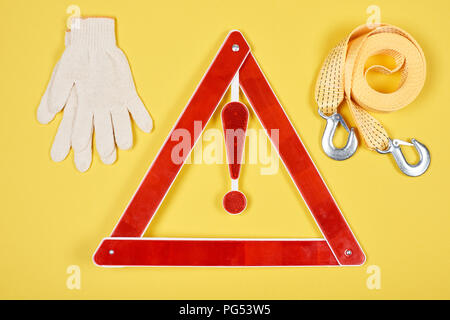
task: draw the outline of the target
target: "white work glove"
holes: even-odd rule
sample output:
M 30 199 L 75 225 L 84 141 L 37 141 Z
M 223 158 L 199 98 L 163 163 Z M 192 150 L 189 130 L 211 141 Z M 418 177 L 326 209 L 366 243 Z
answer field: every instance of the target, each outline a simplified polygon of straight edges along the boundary
M 53 161 L 62 161 L 73 147 L 76 167 L 83 172 L 89 168 L 92 157 L 92 134 L 95 129 L 96 148 L 103 162 L 107 164 L 113 163 L 116 159 L 116 152 L 115 145 L 122 149 L 129 149 L 133 142 L 129 112 L 143 131 L 148 132 L 153 128 L 152 120 L 136 92 L 127 59 L 121 50 L 115 45 L 114 20 L 107 18 L 85 18 L 78 22 L 79 28 L 73 28 L 66 36 L 66 49 L 54 70 L 49 84 L 38 109 L 38 120 L 42 123 L 48 123 L 65 106 L 64 115 L 52 146 L 51 154 Z M 73 25 L 78 24 L 74 20 Z

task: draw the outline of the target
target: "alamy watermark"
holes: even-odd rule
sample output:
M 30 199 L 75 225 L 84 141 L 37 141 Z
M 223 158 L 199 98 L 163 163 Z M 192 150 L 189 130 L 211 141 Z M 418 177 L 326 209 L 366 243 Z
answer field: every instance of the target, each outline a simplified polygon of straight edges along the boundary
M 205 130 L 202 135 L 202 121 L 194 121 L 194 128 L 193 132 L 183 128 L 175 129 L 170 136 L 171 141 L 177 142 L 173 147 L 171 153 L 171 159 L 173 163 L 178 164 L 186 163 L 187 164 L 210 164 L 239 163 L 258 164 L 263 166 L 260 170 L 261 175 L 272 175 L 277 173 L 279 168 L 279 158 L 277 150 L 279 146 L 279 129 L 273 129 L 268 132 L 263 129 L 248 129 L 244 135 L 243 129 L 227 129 L 225 133 L 225 140 L 231 141 L 236 145 L 237 155 L 234 154 L 234 148 L 230 148 L 227 154 L 225 150 L 223 131 L 213 128 Z M 268 143 L 268 135 L 270 135 L 271 144 Z M 196 141 L 195 147 L 191 150 L 191 146 Z M 242 148 L 243 153 L 241 158 L 239 152 Z M 241 144 L 245 142 L 246 147 Z M 244 152 L 247 149 L 249 153 Z
M 366 272 L 369 276 L 366 281 L 366 285 L 369 290 L 380 290 L 381 288 L 381 268 L 377 265 L 371 265 L 367 267 Z
M 77 265 L 69 265 L 66 270 L 66 273 L 69 274 L 66 281 L 66 285 L 69 290 L 75 290 L 73 289 L 80 290 L 81 288 L 81 270 L 79 266 Z
M 367 7 L 366 12 L 369 16 L 366 21 L 366 25 L 371 29 L 373 29 L 381 25 L 381 10 L 379 6 L 375 5 L 371 5 Z

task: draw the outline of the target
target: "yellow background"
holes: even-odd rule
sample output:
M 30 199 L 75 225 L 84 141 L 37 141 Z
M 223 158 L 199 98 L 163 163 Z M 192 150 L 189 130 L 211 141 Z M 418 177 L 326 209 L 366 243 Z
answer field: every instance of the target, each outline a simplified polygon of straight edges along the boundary
M 107 0 L 103 1 L 36 1 L 0 0 L 0 145 L 1 149 L 0 164 L 0 298 L 54 298 L 249 299 L 357 298 L 368 299 L 397 298 L 450 298 L 450 242 L 448 236 L 450 221 L 449 181 L 450 137 L 448 126 L 450 116 L 449 1 L 321 1 L 242 0 L 140 1 Z M 230 29 L 242 31 L 286 111 L 325 179 L 367 255 L 367 263 L 361 267 L 333 268 L 254 268 L 247 269 L 181 268 L 131 268 L 107 269 L 94 266 L 90 258 L 102 238 L 109 235 L 171 128 Z M 378 116 L 392 137 L 402 139 L 416 138 L 428 146 L 432 155 L 431 166 L 426 174 L 418 178 L 407 177 L 399 172 L 390 156 L 384 156 L 360 147 L 353 158 L 338 163 L 326 157 L 319 146 L 324 120 L 318 116 L 313 94 L 315 80 L 322 62 L 331 48 L 355 27 L 367 21 L 366 8 L 372 4 L 380 6 L 382 20 L 405 29 L 421 44 L 427 58 L 428 76 L 423 92 L 410 106 L 397 112 Z M 48 125 L 40 125 L 36 119 L 36 110 L 54 66 L 64 49 L 63 36 L 67 17 L 66 8 L 71 4 L 79 5 L 82 15 L 107 15 L 116 17 L 118 43 L 128 56 L 138 91 L 155 121 L 154 131 L 147 135 L 134 126 L 135 144 L 131 151 L 119 151 L 117 163 L 105 166 L 95 153 L 92 167 L 84 175 L 75 170 L 72 154 L 62 163 L 52 163 L 49 152 L 61 115 Z M 227 215 L 221 207 L 221 198 L 230 186 L 226 165 L 185 165 L 146 236 L 320 237 L 319 232 L 283 167 L 275 176 L 261 176 L 259 165 L 245 165 L 242 172 L 241 187 L 250 200 L 248 210 L 238 217 Z M 81 290 L 69 290 L 66 286 L 68 265 L 78 265 L 81 269 Z M 370 264 L 381 268 L 381 290 L 369 290 L 366 284 Z M 208 127 L 222 129 L 217 113 Z M 253 113 L 249 127 L 260 128 Z M 406 152 L 410 160 L 415 158 L 411 149 Z M 345 108 L 342 113 L 349 119 Z

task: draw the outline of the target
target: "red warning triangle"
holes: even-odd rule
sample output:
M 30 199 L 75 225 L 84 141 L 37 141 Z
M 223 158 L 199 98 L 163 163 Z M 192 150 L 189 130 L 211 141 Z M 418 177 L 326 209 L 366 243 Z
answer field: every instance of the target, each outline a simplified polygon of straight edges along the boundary
M 109 238 L 104 238 L 93 257 L 95 263 L 100 266 L 222 266 L 226 267 L 281 266 L 362 265 L 366 259 L 364 254 L 318 171 L 252 54 L 246 41 L 240 31 L 232 31 L 226 39 L 153 162 L 135 194 Z M 271 129 L 278 129 L 278 145 L 274 143 L 280 157 L 293 181 L 304 200 L 323 235 L 325 239 L 252 239 L 182 238 L 146 238 L 142 237 L 181 169 L 188 155 L 176 163 L 172 159 L 172 150 L 179 142 L 175 139 L 170 139 L 175 130 L 187 130 L 192 136 L 190 149 L 191 151 L 226 92 L 233 78 L 239 72 L 239 85 L 272 142 Z M 194 121 L 200 122 L 202 126 L 201 133 L 194 129 Z

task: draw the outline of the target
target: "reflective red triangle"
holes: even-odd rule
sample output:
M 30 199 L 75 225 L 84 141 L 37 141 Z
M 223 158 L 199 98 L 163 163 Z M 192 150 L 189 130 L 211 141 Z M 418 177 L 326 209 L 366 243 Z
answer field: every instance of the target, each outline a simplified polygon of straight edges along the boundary
M 96 264 L 102 266 L 227 266 L 231 267 L 248 266 L 305 266 L 328 265 L 362 265 L 366 259 L 364 254 L 328 189 L 252 54 L 246 41 L 239 31 L 231 31 L 219 51 L 156 157 L 130 203 L 112 233 L 111 237 L 103 239 L 93 258 Z M 179 129 L 188 130 L 193 138 L 190 145 L 192 149 L 226 92 L 234 76 L 238 72 L 242 89 L 263 127 L 269 132 L 273 129 L 279 129 L 279 144 L 275 146 L 296 187 L 303 198 L 325 239 L 253 239 L 149 238 L 142 237 L 182 167 L 185 159 L 179 164 L 172 162 L 171 154 L 178 141 L 170 139 L 173 132 Z M 194 129 L 194 121 L 200 121 L 202 126 L 201 133 Z

